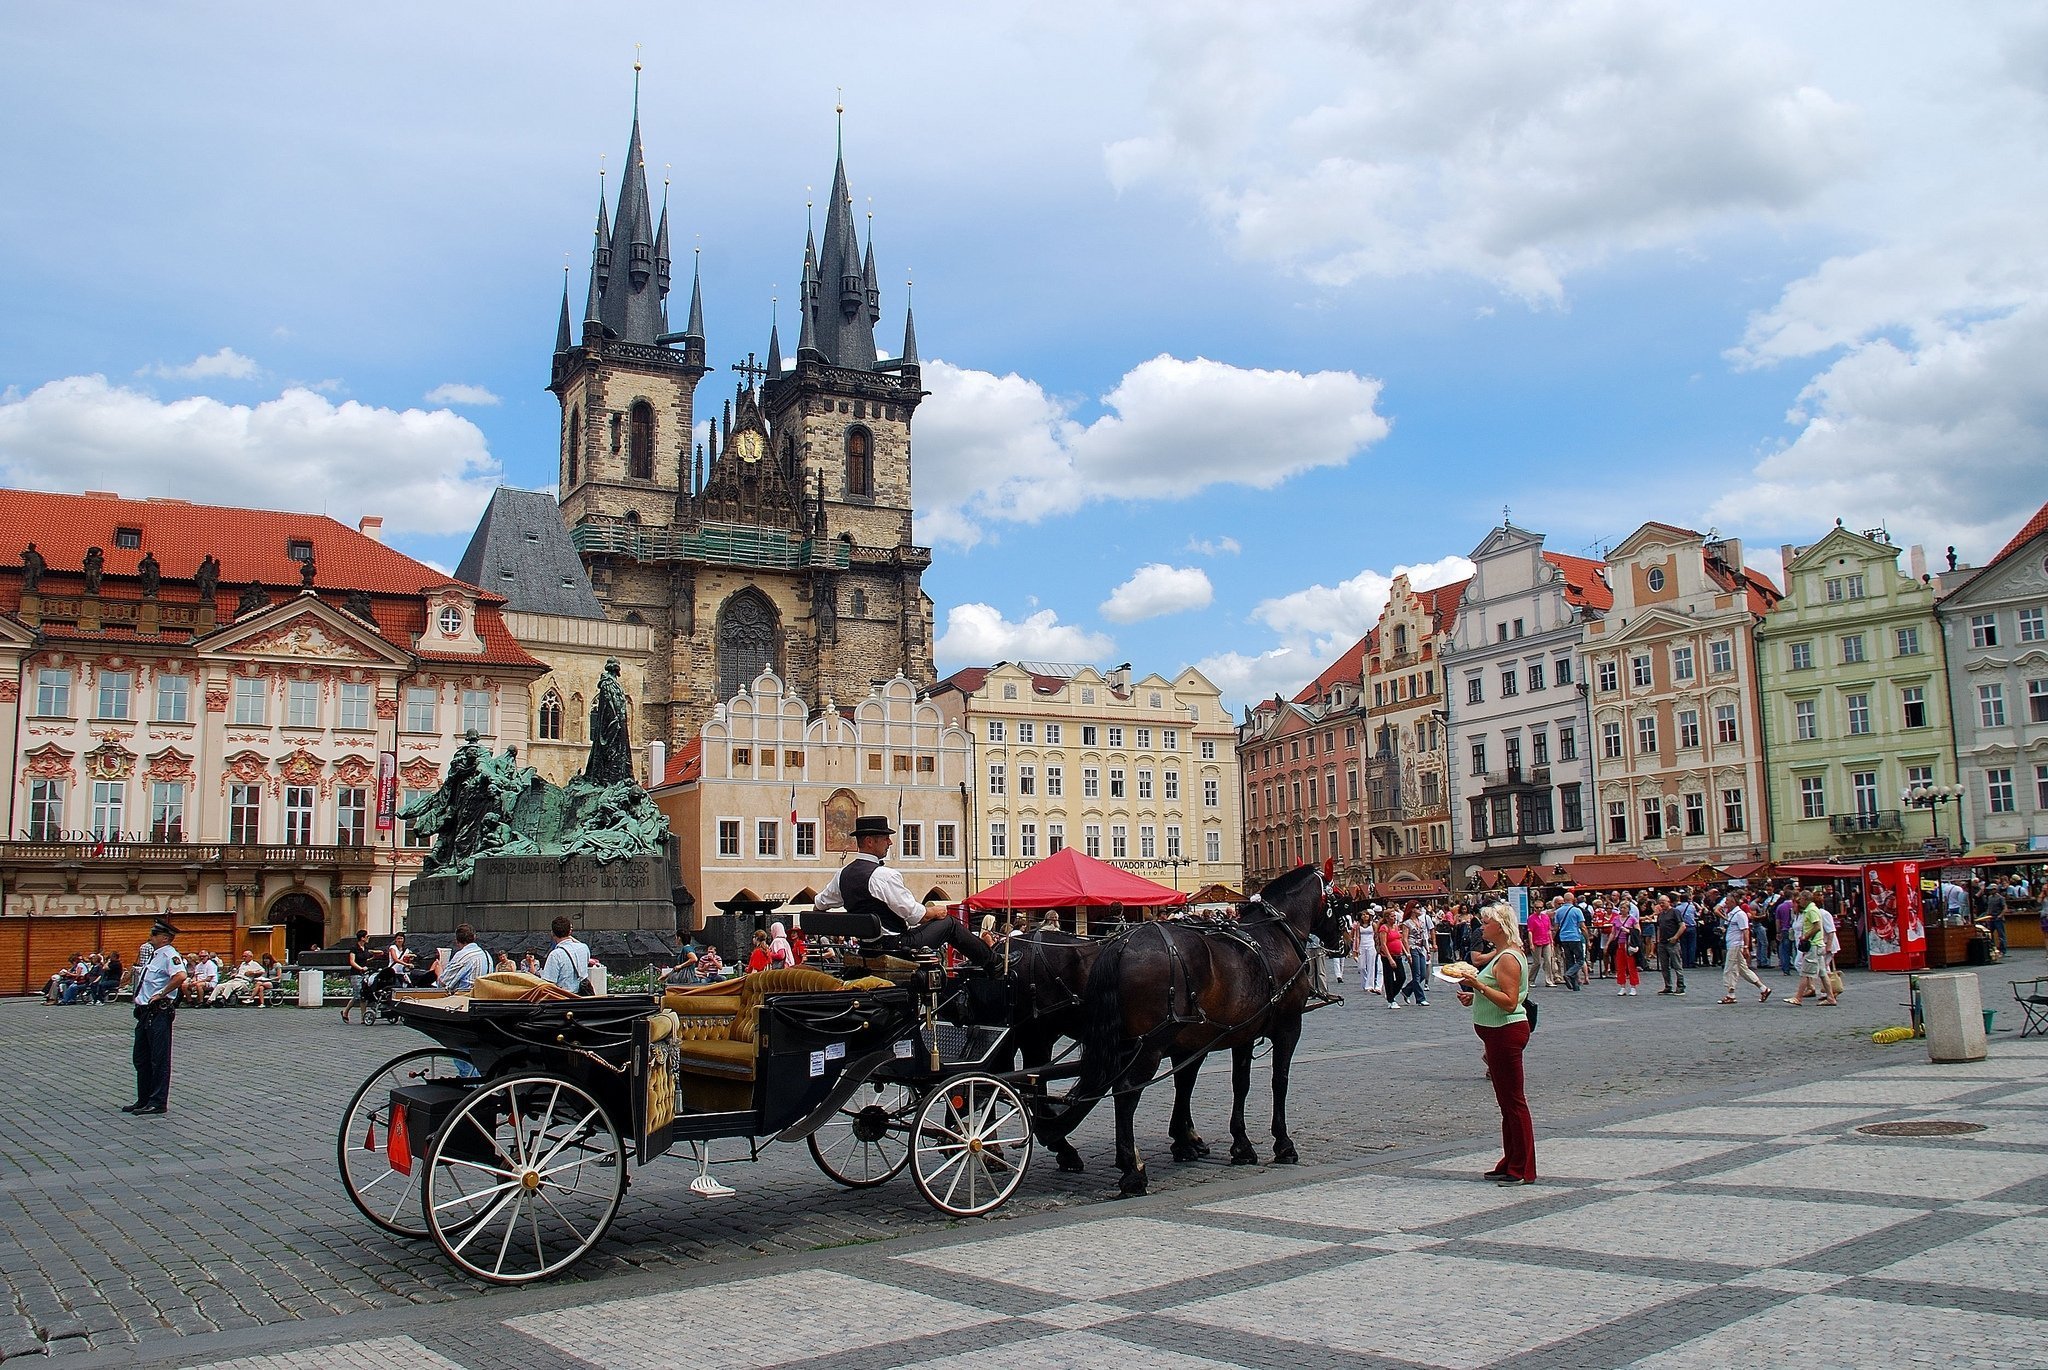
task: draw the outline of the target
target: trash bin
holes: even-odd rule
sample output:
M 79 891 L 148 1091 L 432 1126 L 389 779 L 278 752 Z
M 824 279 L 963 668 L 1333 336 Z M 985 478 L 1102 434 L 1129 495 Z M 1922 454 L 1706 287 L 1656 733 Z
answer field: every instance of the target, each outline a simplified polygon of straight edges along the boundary
M 324 1006 L 324 971 L 309 968 L 300 970 L 298 984 L 298 1005 L 303 1008 L 320 1008 Z
M 1962 972 L 1920 976 L 1919 981 L 1930 1060 L 1937 1062 L 1981 1061 L 1987 1054 L 1984 1014 L 1978 977 L 1974 973 Z

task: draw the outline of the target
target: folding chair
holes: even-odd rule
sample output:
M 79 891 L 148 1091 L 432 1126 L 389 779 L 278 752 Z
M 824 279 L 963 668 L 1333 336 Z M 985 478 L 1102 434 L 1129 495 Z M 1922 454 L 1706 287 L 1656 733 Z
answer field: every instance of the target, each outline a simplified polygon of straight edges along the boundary
M 2014 996 L 2025 1016 L 2025 1020 L 2021 1034 L 2022 1039 L 2036 1033 L 2048 1035 L 2048 978 L 2013 982 L 2012 987 Z

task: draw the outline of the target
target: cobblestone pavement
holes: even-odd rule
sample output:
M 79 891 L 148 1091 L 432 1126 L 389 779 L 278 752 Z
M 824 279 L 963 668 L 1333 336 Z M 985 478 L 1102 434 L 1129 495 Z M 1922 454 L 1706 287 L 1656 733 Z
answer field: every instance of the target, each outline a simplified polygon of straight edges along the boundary
M 1507 1191 L 1475 1182 L 1497 1124 L 1466 1017 L 1451 999 L 1394 1013 L 1367 995 L 1311 1016 L 1289 1114 L 1306 1167 L 1175 1166 L 1163 1153 L 1163 1097 L 1140 1111 L 1155 1195 L 1111 1206 L 1107 1119 L 1094 1119 L 1077 1137 L 1091 1172 L 1071 1177 L 1041 1163 L 996 1221 L 951 1223 L 925 1208 L 905 1182 L 849 1193 L 818 1175 L 801 1147 L 769 1147 L 759 1165 L 721 1168 L 737 1198 L 696 1200 L 683 1162 L 640 1169 L 612 1235 L 572 1275 L 545 1288 L 489 1291 L 449 1270 L 430 1245 L 387 1237 L 356 1216 L 334 1179 L 333 1134 L 345 1098 L 378 1064 L 422 1041 L 404 1028 L 342 1028 L 332 1010 L 210 1010 L 181 1014 L 171 1117 L 133 1120 L 115 1110 L 131 1086 L 126 1010 L 0 1003 L 0 1033 L 16 1066 L 0 1085 L 0 1265 L 13 1308 L 0 1307 L 0 1357 L 67 1353 L 83 1364 L 578 1366 L 949 1366 L 999 1346 L 1008 1363 L 1086 1366 L 1322 1365 L 1721 1366 L 1750 1349 L 1792 1364 L 1901 1361 L 1913 1346 L 2005 1365 L 2036 1360 L 2043 1335 L 2027 1296 L 2048 1249 L 2048 1044 L 1998 1031 L 1990 1062 L 1930 1067 L 1920 1044 L 1873 1048 L 1868 1031 L 1901 1018 L 1902 982 L 1853 975 L 1841 1010 L 1718 1004 L 1718 974 L 1702 973 L 1685 999 L 1541 991 L 1547 1013 L 1528 1057 L 1545 1183 Z M 1872 1120 L 1954 1118 L 1984 1128 L 1954 1139 L 1878 1139 L 1853 1131 Z M 1496 1290 L 1523 1315 L 1476 1337 L 1464 1314 Z M 1197 1094 L 1197 1121 L 1212 1138 L 1225 1131 L 1222 1069 Z M 1984 972 L 1984 1002 L 1994 1005 L 2031 965 Z M 1360 1296 L 1371 1288 L 1443 1291 L 1393 1302 Z M 1255 1082 L 1254 1139 L 1264 1144 L 1264 1078 Z

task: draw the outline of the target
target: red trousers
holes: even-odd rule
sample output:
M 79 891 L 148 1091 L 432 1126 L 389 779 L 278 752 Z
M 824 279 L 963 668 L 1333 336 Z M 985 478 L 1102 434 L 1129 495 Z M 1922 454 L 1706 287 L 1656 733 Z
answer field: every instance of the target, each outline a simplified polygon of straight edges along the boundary
M 1618 988 L 1638 987 L 1640 983 L 1640 974 L 1634 958 L 1625 940 L 1616 943 L 1614 951 L 1615 973 Z
M 1536 1178 L 1535 1149 L 1532 1116 L 1526 1099 L 1522 1056 L 1531 1031 L 1526 1021 L 1498 1027 L 1474 1026 L 1482 1044 L 1484 1058 L 1502 1116 L 1503 1156 L 1500 1169 L 1514 1178 L 1531 1181 Z

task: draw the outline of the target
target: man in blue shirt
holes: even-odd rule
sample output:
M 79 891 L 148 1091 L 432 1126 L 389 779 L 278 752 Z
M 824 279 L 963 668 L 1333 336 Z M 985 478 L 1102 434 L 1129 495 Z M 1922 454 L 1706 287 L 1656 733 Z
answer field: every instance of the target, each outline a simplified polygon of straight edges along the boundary
M 461 992 L 470 990 L 478 977 L 490 971 L 490 956 L 476 943 L 473 926 L 465 922 L 457 926 L 454 932 L 456 947 L 443 965 L 438 980 L 439 987 L 452 992 Z
M 573 994 L 582 994 L 588 978 L 590 950 L 573 935 L 573 923 L 565 916 L 557 916 L 550 927 L 556 941 L 543 966 L 542 977 L 552 984 Z
M 1695 965 L 1697 946 L 1697 929 L 1699 910 L 1691 895 L 1687 894 L 1676 907 L 1682 924 L 1681 945 L 1683 966 L 1689 970 Z
M 140 962 L 133 1006 L 136 1023 L 132 1053 L 137 1079 L 137 1100 L 121 1110 L 137 1116 L 166 1115 L 170 1082 L 172 1029 L 178 999 L 187 979 L 184 959 L 171 944 L 179 931 L 165 920 L 154 922 L 146 946 L 147 954 Z
M 1575 993 L 1582 988 L 1580 981 L 1585 968 L 1586 920 L 1583 910 L 1574 902 L 1563 900 L 1554 917 L 1554 935 L 1564 962 L 1564 977 L 1566 986 Z

